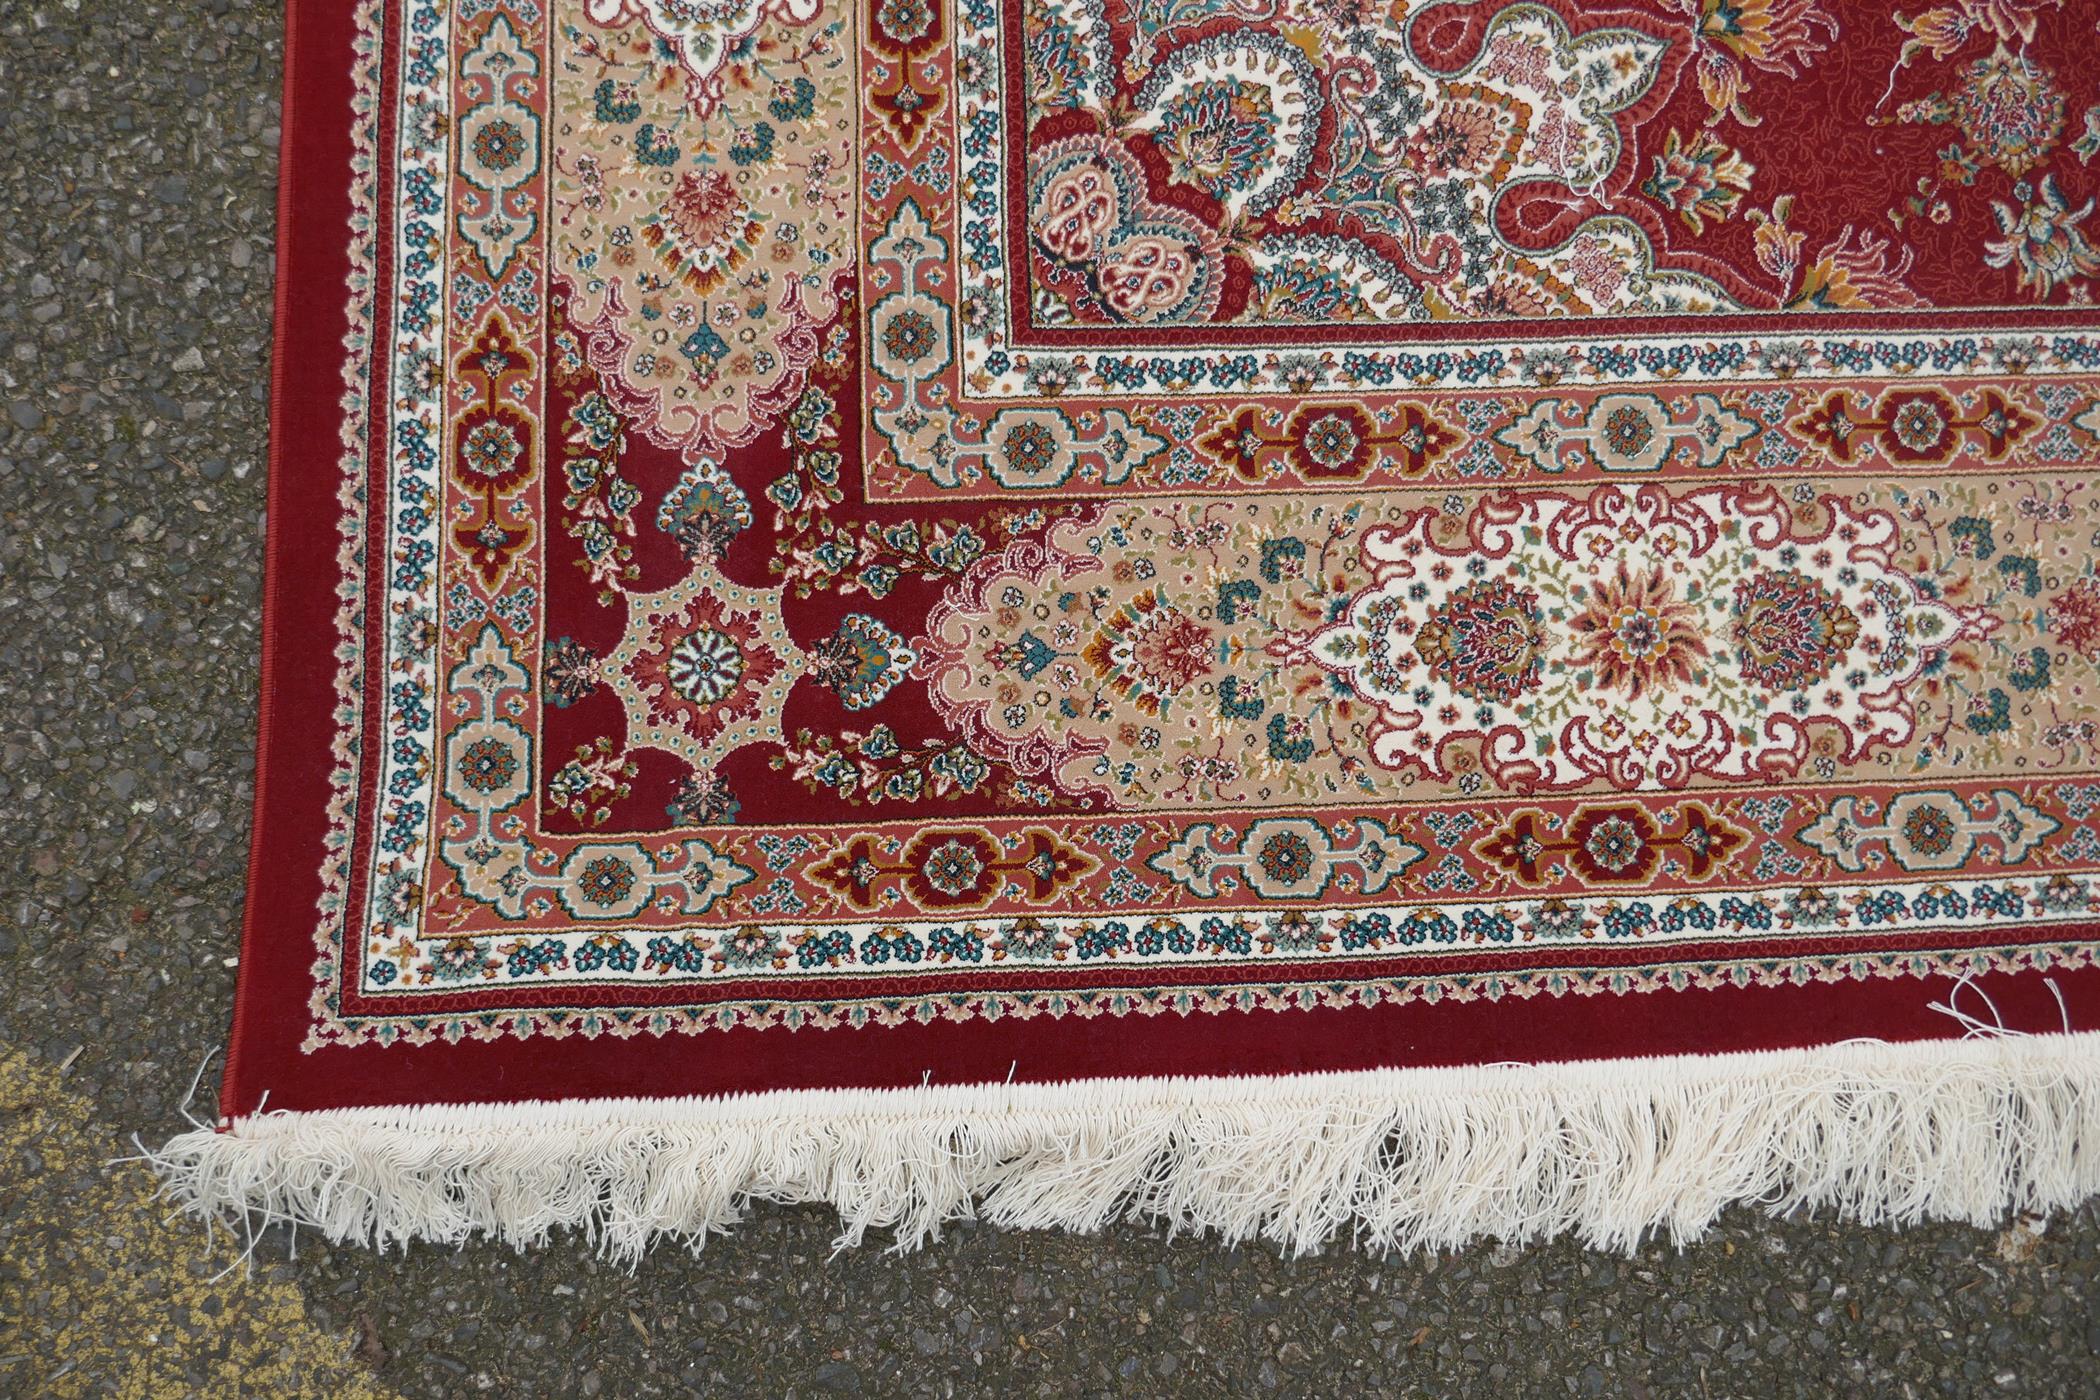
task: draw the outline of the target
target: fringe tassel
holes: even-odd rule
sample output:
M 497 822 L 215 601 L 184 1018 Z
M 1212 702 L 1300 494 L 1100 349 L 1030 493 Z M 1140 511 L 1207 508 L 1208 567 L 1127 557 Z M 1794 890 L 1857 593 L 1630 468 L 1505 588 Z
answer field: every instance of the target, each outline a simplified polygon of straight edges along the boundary
M 1308 1252 L 1341 1235 L 1372 1251 L 1454 1248 L 1484 1234 L 1519 1243 L 1572 1231 L 1591 1246 L 1628 1252 L 1656 1231 L 1682 1246 L 1735 1202 L 1772 1210 L 1831 1209 L 1864 1222 L 1913 1223 L 1928 1217 L 1991 1225 L 2012 1209 L 2048 1213 L 2100 1192 L 2100 1032 L 1892 1044 L 1869 1042 L 1753 1054 L 1246 1078 L 1132 1079 L 861 1091 L 792 1091 L 713 1099 L 636 1099 L 263 1113 L 218 1130 L 190 1131 L 148 1156 L 172 1198 L 204 1218 L 312 1226 L 330 1239 L 384 1246 L 492 1235 L 523 1249 L 564 1228 L 582 1231 L 605 1255 L 631 1265 L 663 1236 L 697 1248 L 759 1200 L 830 1203 L 841 1215 L 840 1248 L 858 1245 L 870 1229 L 890 1229 L 898 1252 L 937 1238 L 942 1222 L 971 1216 L 1012 1228 L 1094 1231 L 1122 1218 Z

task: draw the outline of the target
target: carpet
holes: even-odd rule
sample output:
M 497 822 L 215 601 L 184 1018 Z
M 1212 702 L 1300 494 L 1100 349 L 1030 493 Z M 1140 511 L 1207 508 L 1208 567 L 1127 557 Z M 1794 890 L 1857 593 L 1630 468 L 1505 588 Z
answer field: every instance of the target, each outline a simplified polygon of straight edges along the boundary
M 2100 1189 L 2100 247 L 2100 52 L 2090 11 L 2045 0 L 1964 0 L 1903 12 L 1848 0 L 718 0 L 291 0 L 288 44 L 261 722 L 252 873 L 220 1117 L 154 1154 L 185 1204 L 376 1243 L 584 1231 L 619 1258 L 728 1227 L 753 1199 L 821 1201 L 908 1248 L 957 1216 L 1082 1229 L 1132 1217 L 1307 1249 L 1339 1236 L 1389 1249 L 1574 1232 L 1599 1246 L 1692 1235 L 1733 1201 L 1897 1220 L 2065 1207 Z

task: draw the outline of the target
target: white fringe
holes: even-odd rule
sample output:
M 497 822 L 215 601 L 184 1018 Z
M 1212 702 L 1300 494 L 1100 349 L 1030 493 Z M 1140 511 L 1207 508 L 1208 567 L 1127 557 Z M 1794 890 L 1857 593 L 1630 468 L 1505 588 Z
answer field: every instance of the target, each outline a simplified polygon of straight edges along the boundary
M 583 1231 L 606 1255 L 630 1264 L 666 1235 L 697 1248 L 758 1200 L 831 1203 L 842 1217 L 841 1248 L 886 1227 L 900 1252 L 937 1237 L 942 1222 L 971 1216 L 1012 1228 L 1098 1230 L 1113 1220 L 1144 1220 L 1307 1252 L 1340 1235 L 1377 1251 L 1453 1248 L 1483 1234 L 1518 1243 L 1572 1231 L 1591 1246 L 1629 1251 L 1653 1231 L 1683 1245 L 1739 1201 L 1780 1212 L 1832 1208 L 1859 1221 L 1907 1224 L 1929 1217 L 1992 1225 L 2012 1210 L 2048 1213 L 2100 1193 L 2100 1031 L 1710 1056 L 1243 1078 L 1133 1079 L 854 1091 L 789 1091 L 723 1098 L 598 1100 L 256 1114 L 222 1131 L 191 1131 L 148 1156 L 174 1199 L 207 1218 L 312 1226 L 332 1240 L 381 1245 L 493 1235 L 522 1249 L 561 1227 Z

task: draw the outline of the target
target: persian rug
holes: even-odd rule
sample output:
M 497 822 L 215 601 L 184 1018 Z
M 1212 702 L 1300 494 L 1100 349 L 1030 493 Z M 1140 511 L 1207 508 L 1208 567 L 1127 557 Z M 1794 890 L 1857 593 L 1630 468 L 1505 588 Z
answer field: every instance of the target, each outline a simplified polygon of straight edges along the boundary
M 184 1201 L 378 1242 L 585 1230 L 618 1256 L 726 1227 L 751 1199 L 819 1200 L 908 1247 L 957 1215 L 1084 1228 L 1131 1216 L 1309 1248 L 1340 1234 L 1381 1249 L 1572 1231 L 1605 1246 L 1694 1233 L 1731 1201 L 1899 1220 L 2069 1206 L 2100 1187 L 2100 40 L 2090 6 L 2042 0 L 1624 0 L 291 0 L 255 854 L 220 1120 L 158 1154 Z

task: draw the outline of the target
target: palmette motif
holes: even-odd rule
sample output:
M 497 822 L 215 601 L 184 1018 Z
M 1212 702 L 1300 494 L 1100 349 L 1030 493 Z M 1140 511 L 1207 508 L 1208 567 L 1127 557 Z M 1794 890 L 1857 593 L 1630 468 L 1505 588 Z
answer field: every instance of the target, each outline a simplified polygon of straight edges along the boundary
M 364 12 L 351 388 L 389 410 L 346 432 L 343 721 L 312 1040 L 602 1033 L 1018 1014 L 1212 1011 L 2080 961 L 2100 863 L 2100 312 L 2093 311 L 2100 135 L 2091 17 L 2043 0 L 1960 1 L 1902 16 L 1837 0 L 1633 0 L 1607 9 L 1543 0 L 1416 0 L 1373 12 L 1293 0 L 789 0 L 705 5 L 671 0 L 387 0 Z
M 719 7 L 662 0 L 604 0 L 589 7 L 594 22 L 554 78 L 560 148 L 552 197 L 561 213 L 553 253 L 572 290 L 570 317 L 609 395 L 636 414 L 652 442 L 691 454 L 746 443 L 792 398 L 817 350 L 819 329 L 839 314 L 839 287 L 852 269 L 851 19 L 803 0 Z M 755 72 L 770 65 L 784 75 L 779 84 L 754 82 Z

